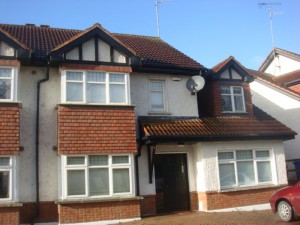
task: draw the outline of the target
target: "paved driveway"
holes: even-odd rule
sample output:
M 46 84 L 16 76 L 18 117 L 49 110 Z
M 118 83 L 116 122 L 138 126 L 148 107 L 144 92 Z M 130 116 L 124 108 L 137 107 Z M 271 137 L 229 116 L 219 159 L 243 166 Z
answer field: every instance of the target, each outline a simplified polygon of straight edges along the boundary
M 119 223 L 125 225 L 159 225 L 157 224 L 172 225 L 184 224 L 193 225 L 274 225 L 272 224 L 281 225 L 293 225 L 300 224 L 300 220 L 289 223 L 281 222 L 277 215 L 273 214 L 270 210 L 265 210 L 261 211 L 239 212 L 214 213 L 200 212 L 180 212 L 172 214 L 164 215 L 160 215 L 153 217 L 144 218 L 141 220 L 125 223 Z

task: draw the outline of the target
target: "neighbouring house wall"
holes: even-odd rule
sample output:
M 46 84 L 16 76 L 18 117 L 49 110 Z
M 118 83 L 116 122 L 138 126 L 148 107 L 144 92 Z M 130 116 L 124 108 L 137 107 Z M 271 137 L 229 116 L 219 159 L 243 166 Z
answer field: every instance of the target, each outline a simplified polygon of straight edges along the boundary
M 277 76 L 294 71 L 300 69 L 300 62 L 289 58 L 282 55 L 277 55 L 275 60 L 272 60 L 272 61 L 264 71 L 261 72 L 263 72 L 275 75 L 276 76 Z
M 138 73 L 133 73 L 130 75 L 131 103 L 136 105 L 135 111 L 137 116 L 159 115 L 166 116 L 198 116 L 197 105 L 197 99 L 196 95 L 192 95 L 186 88 L 186 82 L 189 77 L 187 76 L 174 76 L 176 77 L 180 77 L 180 81 L 172 81 L 172 75 L 145 74 Z M 166 95 L 165 97 L 166 101 L 167 112 L 153 114 L 149 113 L 150 109 L 149 96 L 149 80 L 160 80 L 165 81 L 165 85 Z
M 253 104 L 259 107 L 276 119 L 298 133 L 293 140 L 289 140 L 284 142 L 285 151 L 286 159 L 295 159 L 300 158 L 300 153 L 299 149 L 300 143 L 300 136 L 299 138 L 300 130 L 300 122 L 299 118 L 300 112 L 300 100 L 274 88 L 266 84 L 262 81 L 254 81 L 251 85 Z

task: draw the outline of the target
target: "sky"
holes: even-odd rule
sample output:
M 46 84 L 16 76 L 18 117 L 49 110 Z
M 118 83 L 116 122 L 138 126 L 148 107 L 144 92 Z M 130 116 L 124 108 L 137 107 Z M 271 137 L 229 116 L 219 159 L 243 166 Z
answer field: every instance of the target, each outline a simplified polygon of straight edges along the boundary
M 274 46 L 285 50 L 300 54 L 300 0 L 268 0 L 264 1 L 256 0 L 159 0 L 158 8 L 160 25 L 160 38 L 209 69 L 232 55 L 242 64 L 251 69 L 258 69 L 273 47 L 269 14 L 268 6 L 259 6 L 259 2 L 266 3 L 272 3 L 272 17 Z M 38 25 L 49 25 L 49 27 L 84 30 L 99 22 L 109 32 L 152 36 L 158 36 L 155 0 L 53 0 L 49 1 L 35 0 L 0 0 L 1 11 L 0 16 L 0 23 L 7 24 L 18 24 L 23 25 L 28 23 Z

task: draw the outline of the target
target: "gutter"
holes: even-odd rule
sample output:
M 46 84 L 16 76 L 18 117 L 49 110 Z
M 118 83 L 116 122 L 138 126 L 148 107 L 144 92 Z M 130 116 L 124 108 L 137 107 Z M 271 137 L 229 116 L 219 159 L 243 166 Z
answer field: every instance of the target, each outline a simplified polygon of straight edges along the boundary
M 36 137 L 35 146 L 35 161 L 36 181 L 36 196 L 35 213 L 33 217 L 31 219 L 31 225 L 33 225 L 36 220 L 40 215 L 40 200 L 39 196 L 40 190 L 39 181 L 40 183 L 39 176 L 39 136 L 40 116 L 40 94 L 41 84 L 48 81 L 49 79 L 50 59 L 49 54 L 47 57 L 47 61 L 46 78 L 42 79 L 37 82 L 37 93 L 36 112 L 36 129 L 35 133 Z

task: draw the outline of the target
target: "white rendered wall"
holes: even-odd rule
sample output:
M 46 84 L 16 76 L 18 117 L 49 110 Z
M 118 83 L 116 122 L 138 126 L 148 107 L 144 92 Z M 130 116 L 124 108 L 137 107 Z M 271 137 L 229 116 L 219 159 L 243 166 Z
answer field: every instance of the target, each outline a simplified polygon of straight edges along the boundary
M 19 100 L 22 104 L 20 120 L 20 145 L 24 147 L 24 151 L 20 152 L 19 169 L 19 196 L 21 202 L 31 202 L 35 201 L 35 149 L 36 100 L 37 81 L 46 77 L 46 68 L 21 67 L 19 74 Z M 41 84 L 40 111 L 40 158 L 40 201 L 53 201 L 57 199 L 57 156 L 56 152 L 52 150 L 52 147 L 57 145 L 56 121 L 57 113 L 55 106 L 59 101 L 60 85 L 58 71 L 51 69 L 50 72 L 50 80 L 45 83 Z
M 275 61 L 273 60 L 263 72 L 272 74 L 276 76 L 294 71 L 300 69 L 300 62 L 289 58 L 281 55 L 278 55 L 275 60 Z
M 289 95 L 275 88 L 268 85 L 262 81 L 256 80 L 250 84 L 251 91 L 253 104 L 257 106 L 293 130 L 298 133 L 293 140 L 289 140 L 284 142 L 286 157 L 288 159 L 295 159 L 300 158 L 300 153 L 299 149 L 300 143 L 300 136 L 299 138 L 300 130 L 300 122 L 299 118 L 300 112 L 300 100 L 295 97 Z
M 196 95 L 192 95 L 186 88 L 186 82 L 189 77 L 187 76 L 176 76 L 182 79 L 179 81 L 173 81 L 171 75 L 162 75 L 148 74 L 134 73 L 130 74 L 130 78 L 131 100 L 132 104 L 136 105 L 135 109 L 136 111 L 136 116 L 160 115 L 165 116 L 198 116 L 197 101 Z M 161 80 L 165 82 L 165 86 L 166 94 L 165 98 L 166 100 L 165 104 L 166 104 L 167 111 L 163 113 L 152 114 L 150 113 L 149 92 L 149 80 Z

